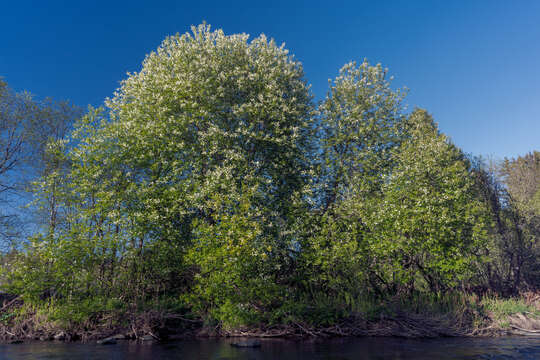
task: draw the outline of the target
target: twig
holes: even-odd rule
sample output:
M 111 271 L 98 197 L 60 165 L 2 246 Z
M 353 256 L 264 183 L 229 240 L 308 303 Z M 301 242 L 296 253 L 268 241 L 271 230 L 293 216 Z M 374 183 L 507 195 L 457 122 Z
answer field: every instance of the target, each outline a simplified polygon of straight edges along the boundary
M 15 301 L 19 299 L 20 296 L 18 296 L 16 297 L 3 306 L 0 310 L 1 311 L 3 311 L 9 307 L 14 303 L 15 303 Z

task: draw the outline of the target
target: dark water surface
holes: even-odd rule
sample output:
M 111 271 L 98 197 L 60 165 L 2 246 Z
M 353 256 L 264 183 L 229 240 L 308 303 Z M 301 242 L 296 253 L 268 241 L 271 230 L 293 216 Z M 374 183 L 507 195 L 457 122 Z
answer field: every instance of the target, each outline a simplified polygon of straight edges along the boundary
M 451 338 L 428 340 L 410 340 L 391 338 L 362 338 L 329 340 L 313 342 L 297 342 L 281 340 L 262 341 L 261 348 L 235 348 L 230 346 L 231 340 L 210 340 L 184 341 L 162 344 L 139 344 L 131 342 L 120 342 L 115 345 L 106 345 L 71 343 L 36 343 L 0 345 L 0 359 L 68 359 L 73 360 L 92 359 L 150 359 L 154 360 L 169 359 L 234 360 L 264 360 L 268 359 L 291 360 L 318 359 L 322 360 L 385 359 L 540 359 L 540 338 L 504 337 L 505 338 L 468 339 Z

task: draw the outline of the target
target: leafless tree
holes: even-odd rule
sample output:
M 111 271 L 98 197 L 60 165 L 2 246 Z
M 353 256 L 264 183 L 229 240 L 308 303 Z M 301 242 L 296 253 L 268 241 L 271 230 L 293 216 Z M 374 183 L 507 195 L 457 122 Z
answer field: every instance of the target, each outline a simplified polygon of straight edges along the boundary
M 21 206 L 27 202 L 28 189 L 31 181 L 51 171 L 57 164 L 48 155 L 46 148 L 50 141 L 58 140 L 67 136 L 73 124 L 74 120 L 81 116 L 81 110 L 68 102 L 64 101 L 59 102 L 48 99 L 37 101 L 27 92 L 17 93 L 11 90 L 5 81 L 0 78 L 0 240 L 4 246 L 12 244 L 14 240 L 20 239 L 29 220 L 29 216 L 22 216 Z

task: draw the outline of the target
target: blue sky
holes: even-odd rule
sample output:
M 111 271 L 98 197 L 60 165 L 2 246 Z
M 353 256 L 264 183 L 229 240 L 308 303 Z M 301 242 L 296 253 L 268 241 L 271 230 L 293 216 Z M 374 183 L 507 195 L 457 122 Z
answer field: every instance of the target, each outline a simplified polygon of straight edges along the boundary
M 111 96 L 127 72 L 139 71 L 144 55 L 156 48 L 166 35 L 187 32 L 190 26 L 198 24 L 204 20 L 215 28 L 221 28 L 227 33 L 245 32 L 254 36 L 263 33 L 285 44 L 303 65 L 317 100 L 325 96 L 329 79 L 334 77 L 345 62 L 367 58 L 372 63 L 382 63 L 395 78 L 395 87 L 407 86 L 410 90 L 408 105 L 424 107 L 433 114 L 441 129 L 467 152 L 499 158 L 516 156 L 540 147 L 540 1 L 374 1 L 268 1 L 259 3 L 252 1 L 71 1 L 5 1 L 0 12 L 0 73 L 15 91 L 28 90 L 39 97 L 50 96 L 59 99 L 69 99 L 81 106 L 101 104 L 105 97 Z

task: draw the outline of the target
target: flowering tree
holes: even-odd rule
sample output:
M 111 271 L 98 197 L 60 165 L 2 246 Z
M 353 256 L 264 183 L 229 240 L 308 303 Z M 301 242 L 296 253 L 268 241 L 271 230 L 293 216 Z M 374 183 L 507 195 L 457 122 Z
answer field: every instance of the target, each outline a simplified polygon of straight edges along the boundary
M 75 146 L 67 155 L 73 167 L 64 177 L 68 186 L 59 194 L 50 187 L 53 174 L 43 180 L 39 187 L 43 198 L 63 199 L 63 205 L 72 209 L 66 226 L 35 237 L 34 247 L 57 271 L 56 290 L 71 294 L 83 294 L 93 287 L 97 293 L 107 296 L 112 292 L 124 298 L 139 298 L 184 286 L 192 279 L 194 268 L 203 273 L 223 271 L 221 277 L 194 277 L 208 289 L 230 286 L 238 288 L 250 283 L 249 278 L 266 278 L 270 270 L 286 271 L 289 247 L 294 240 L 289 231 L 291 212 L 298 204 L 306 183 L 312 137 L 312 104 L 308 86 L 304 79 L 301 65 L 290 56 L 285 48 L 262 36 L 249 41 L 246 34 L 226 36 L 221 30 L 213 31 L 206 25 L 200 25 L 187 34 L 168 37 L 157 50 L 146 57 L 140 72 L 129 75 L 113 98 L 106 101 L 108 112 L 92 109 L 78 125 L 73 135 Z M 245 246 L 254 250 L 242 257 L 230 243 L 232 235 L 245 239 Z M 241 270 L 245 262 L 255 262 L 248 272 L 226 270 L 227 265 Z M 243 219 L 245 226 L 234 225 L 234 231 L 226 225 L 233 220 Z M 236 274 L 233 281 L 222 280 L 229 274 Z M 190 301 L 203 301 L 205 297 L 195 296 Z

